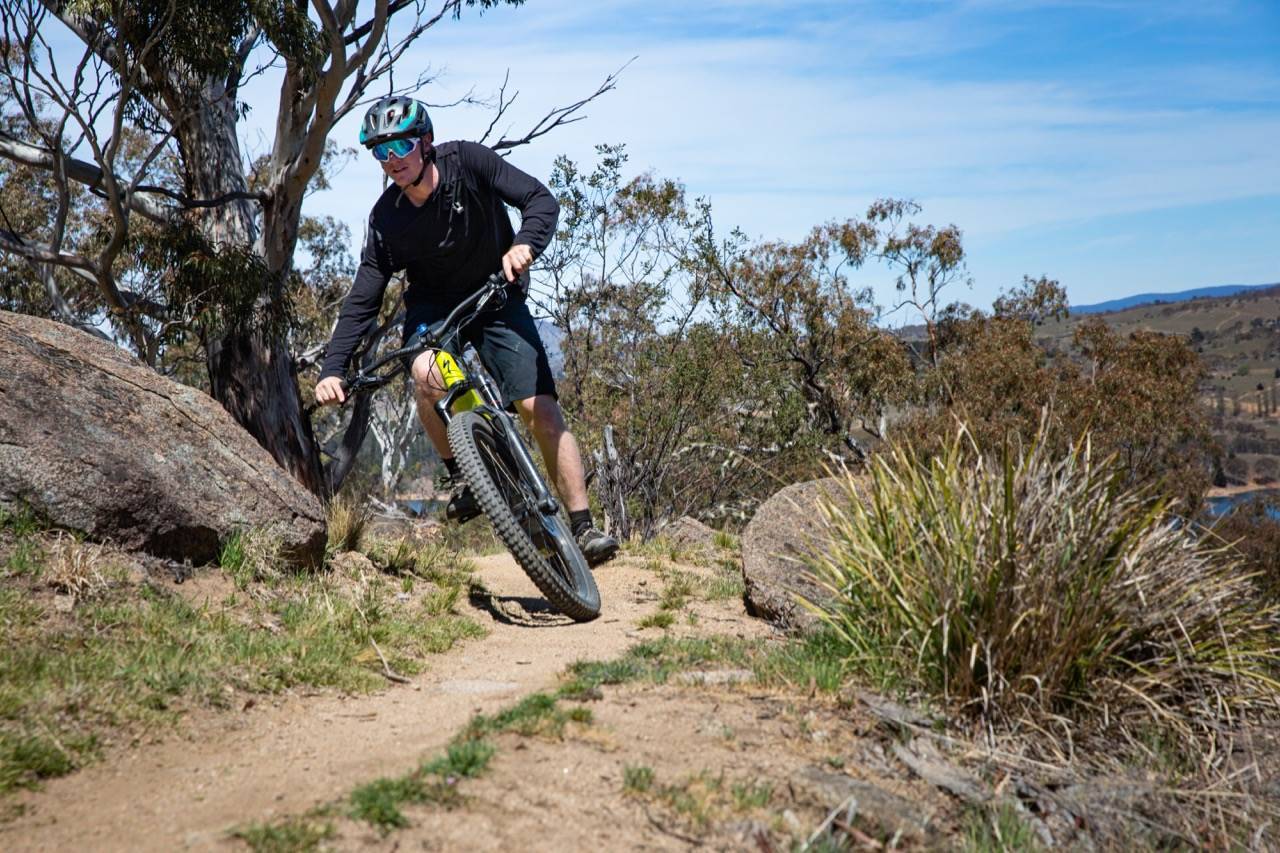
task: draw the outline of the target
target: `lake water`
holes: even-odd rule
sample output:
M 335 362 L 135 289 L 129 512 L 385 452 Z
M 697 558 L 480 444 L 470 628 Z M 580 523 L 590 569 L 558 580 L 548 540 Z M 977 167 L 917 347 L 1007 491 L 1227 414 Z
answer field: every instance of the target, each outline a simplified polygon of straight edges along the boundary
M 443 514 L 444 509 L 448 500 L 436 499 L 427 500 L 419 499 L 396 500 L 396 505 L 410 515 L 420 518 L 429 515 Z
M 1259 497 L 1268 497 L 1276 499 L 1278 504 L 1280 503 L 1280 489 L 1258 489 L 1236 494 L 1206 498 L 1206 504 L 1209 514 L 1214 517 L 1225 515 L 1238 505 Z M 1280 521 L 1280 505 L 1276 505 L 1268 508 L 1268 515 Z

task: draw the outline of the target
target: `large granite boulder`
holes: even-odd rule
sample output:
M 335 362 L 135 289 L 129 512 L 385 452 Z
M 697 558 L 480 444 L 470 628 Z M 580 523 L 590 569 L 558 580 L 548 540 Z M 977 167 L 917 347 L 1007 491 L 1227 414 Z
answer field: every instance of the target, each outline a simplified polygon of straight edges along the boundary
M 817 604 L 827 599 L 827 593 L 813 577 L 805 561 L 813 554 L 821 552 L 826 540 L 826 523 L 821 508 L 822 504 L 838 504 L 849 500 L 846 481 L 836 478 L 825 478 L 790 485 L 776 493 L 761 505 L 742 534 L 742 554 L 746 604 L 749 612 L 787 630 L 806 631 L 818 626 L 818 619 L 797 601 L 797 595 Z
M 268 530 L 283 543 L 286 558 L 305 565 L 319 562 L 325 545 L 325 515 L 317 499 L 274 462 L 264 449 L 206 394 L 158 375 L 116 346 L 68 326 L 43 319 L 0 311 L 0 504 L 26 503 L 54 524 L 132 550 L 198 563 L 215 560 L 228 536 L 238 530 Z

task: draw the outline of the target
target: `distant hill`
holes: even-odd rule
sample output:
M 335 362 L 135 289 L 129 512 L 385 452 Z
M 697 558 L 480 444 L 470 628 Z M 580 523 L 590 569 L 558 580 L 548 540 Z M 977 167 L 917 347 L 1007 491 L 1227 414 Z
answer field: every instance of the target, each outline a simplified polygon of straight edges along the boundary
M 1280 283 L 1251 285 L 1235 284 L 1205 287 L 1170 293 L 1153 293 L 1139 294 L 1093 304 L 1080 306 L 1071 305 L 1071 314 L 1088 314 L 1114 312 L 1143 305 L 1161 303 L 1175 303 L 1200 298 L 1232 296 L 1243 292 L 1278 287 Z

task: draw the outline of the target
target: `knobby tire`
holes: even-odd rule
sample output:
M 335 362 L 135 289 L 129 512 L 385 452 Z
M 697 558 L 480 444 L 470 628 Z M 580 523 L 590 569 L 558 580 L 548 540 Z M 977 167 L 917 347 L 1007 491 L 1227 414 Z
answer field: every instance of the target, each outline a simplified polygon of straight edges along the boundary
M 590 621 L 600 614 L 600 596 L 593 577 L 565 522 L 558 515 L 546 516 L 533 503 L 534 490 L 526 483 L 520 468 L 507 448 L 506 436 L 500 426 L 492 425 L 480 412 L 468 411 L 455 416 L 448 426 L 448 440 L 463 476 L 478 504 L 490 520 L 495 531 L 522 568 L 554 608 L 577 621 Z M 523 526 L 518 514 L 526 519 Z

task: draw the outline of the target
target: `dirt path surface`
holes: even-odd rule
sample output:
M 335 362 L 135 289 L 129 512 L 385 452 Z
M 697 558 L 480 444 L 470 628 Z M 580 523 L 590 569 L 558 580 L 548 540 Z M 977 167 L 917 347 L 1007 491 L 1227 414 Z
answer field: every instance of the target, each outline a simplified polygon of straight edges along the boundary
M 363 780 L 410 771 L 425 754 L 438 750 L 477 712 L 492 712 L 552 683 L 565 667 L 576 660 L 616 657 L 640 639 L 636 620 L 653 610 L 660 584 L 640 559 L 618 559 L 596 573 L 606 609 L 597 621 L 579 625 L 551 612 L 509 556 L 479 557 L 477 576 L 494 595 L 475 615 L 491 629 L 489 635 L 428 661 L 428 670 L 409 683 L 372 696 L 293 695 L 251 704 L 238 713 L 211 714 L 184 724 L 178 734 L 128 749 L 74 775 L 49 782 L 42 791 L 23 796 L 26 814 L 0 829 L 0 848 L 12 851 L 85 849 L 130 851 L 227 849 L 230 827 L 300 812 L 342 796 Z M 708 633 L 755 635 L 765 630 L 731 602 L 705 608 L 701 621 Z

